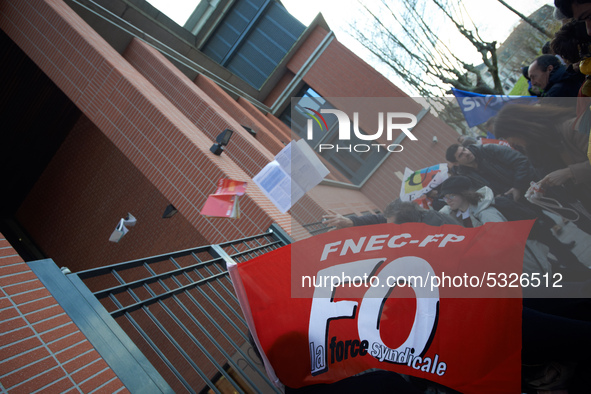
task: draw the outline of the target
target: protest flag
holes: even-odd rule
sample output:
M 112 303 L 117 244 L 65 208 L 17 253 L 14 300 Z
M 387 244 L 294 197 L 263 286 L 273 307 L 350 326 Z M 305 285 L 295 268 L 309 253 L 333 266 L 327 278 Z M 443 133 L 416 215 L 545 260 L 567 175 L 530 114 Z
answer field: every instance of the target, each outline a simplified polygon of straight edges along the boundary
M 498 284 L 497 279 L 521 274 L 524 246 L 532 221 L 487 223 L 479 228 L 465 228 L 455 225 L 435 227 L 417 223 L 376 225 L 350 228 L 326 233 L 286 246 L 243 263 L 227 265 L 250 330 L 263 359 L 268 374 L 276 384 L 296 388 L 322 383 L 329 384 L 374 368 L 420 377 L 465 393 L 520 392 L 521 342 L 521 288 Z M 435 282 L 450 277 L 448 284 Z
M 449 177 L 447 163 L 442 163 L 415 171 L 405 168 L 405 171 L 401 187 L 400 198 L 403 201 L 412 201 L 417 199 L 439 185 Z
M 462 112 L 469 127 L 473 127 L 483 123 L 494 117 L 503 106 L 508 103 L 532 104 L 538 102 L 537 97 L 533 96 L 519 96 L 497 95 L 484 95 L 452 88 L 452 92 L 456 98 Z

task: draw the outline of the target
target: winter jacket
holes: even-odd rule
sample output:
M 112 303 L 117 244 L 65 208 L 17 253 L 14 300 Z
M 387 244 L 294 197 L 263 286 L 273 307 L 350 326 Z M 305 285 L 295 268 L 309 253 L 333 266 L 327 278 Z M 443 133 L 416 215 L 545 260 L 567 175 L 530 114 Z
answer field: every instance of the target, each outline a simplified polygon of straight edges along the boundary
M 584 81 L 585 76 L 582 74 L 572 69 L 565 66 L 560 66 L 552 71 L 548 80 L 548 82 L 541 97 L 577 97 L 580 88 Z
M 557 149 L 562 160 L 571 170 L 574 176 L 573 180 L 575 184 L 587 184 L 591 185 L 591 165 L 588 158 L 589 134 L 584 134 L 572 129 L 572 123 L 567 121 L 559 131 L 561 135 L 562 145 Z
M 492 190 L 485 186 L 476 191 L 485 197 L 476 205 L 471 205 L 469 213 L 473 227 L 477 227 L 489 222 L 504 222 L 508 220 L 493 206 L 494 202 L 494 196 Z M 451 215 L 455 217 L 457 215 L 451 211 L 450 207 L 446 205 L 439 212 Z
M 353 223 L 353 226 L 360 226 L 378 224 L 386 223 L 387 219 L 381 214 L 367 214 L 362 216 L 352 217 L 350 218 Z
M 459 225 L 460 222 L 450 215 L 446 215 L 440 212 L 432 210 L 427 210 L 422 213 L 422 219 L 421 223 L 423 223 L 434 226 L 441 226 L 446 224 L 450 224 Z
M 538 180 L 535 171 L 527 157 L 517 151 L 505 146 L 494 144 L 481 145 L 483 146 L 471 145 L 467 147 L 475 156 L 479 168 L 474 168 L 461 165 L 457 167 L 457 175 L 463 175 L 469 177 L 475 187 L 479 188 L 483 186 L 487 186 L 492 189 L 494 195 L 498 195 L 503 194 L 512 188 L 516 188 L 523 193 L 529 188 L 530 182 Z
M 565 122 L 556 129 L 560 137 L 560 141 L 553 147 L 557 157 L 553 160 L 547 157 L 531 161 L 539 175 L 539 179 L 556 170 L 567 168 L 572 172 L 573 178 L 560 187 L 554 187 L 549 189 L 549 197 L 556 198 L 564 204 L 573 199 L 579 200 L 587 210 L 591 212 L 591 164 L 588 158 L 589 134 L 584 134 L 572 128 L 574 118 L 572 120 Z
M 449 215 L 444 215 L 441 213 L 434 210 L 427 210 L 420 208 L 417 210 L 418 214 L 417 222 L 424 223 L 433 226 L 441 226 L 445 224 L 453 224 L 457 225 L 461 223 Z M 358 217 L 352 217 L 353 226 L 359 226 L 377 224 L 386 223 L 387 219 L 381 214 L 371 214 Z
M 470 218 L 473 226 L 477 227 L 489 222 L 503 222 L 508 220 L 494 207 L 494 196 L 492 190 L 486 186 L 476 191 L 484 196 L 482 200 L 476 205 L 470 205 Z M 538 241 L 532 240 L 527 240 L 524 251 L 523 272 L 530 273 L 551 273 L 552 269 L 547 257 L 549 251 L 547 247 Z M 439 211 L 454 216 L 449 206 L 446 206 Z

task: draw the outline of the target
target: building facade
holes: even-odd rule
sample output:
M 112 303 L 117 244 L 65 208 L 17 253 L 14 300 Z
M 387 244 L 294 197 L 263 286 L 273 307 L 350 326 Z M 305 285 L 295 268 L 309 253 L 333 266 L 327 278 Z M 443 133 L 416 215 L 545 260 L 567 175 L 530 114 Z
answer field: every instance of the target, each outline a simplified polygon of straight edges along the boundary
M 95 343 L 89 344 L 68 312 L 28 263 L 48 258 L 74 272 L 210 244 L 216 244 L 264 233 L 275 223 L 295 240 L 310 237 L 310 225 L 319 221 L 328 210 L 357 215 L 381 210 L 399 194 L 403 168 L 419 169 L 443 161 L 445 149 L 458 135 L 336 40 L 320 14 L 308 27 L 289 15 L 278 0 L 203 1 L 182 28 L 143 0 L 8 0 L 0 3 L 0 38 L 2 71 L 2 197 L 0 278 L 3 328 L 1 387 L 10 393 L 54 388 L 59 391 L 77 387 L 84 392 L 125 390 L 125 385 L 102 359 Z M 286 213 L 280 213 L 251 180 L 290 140 L 300 138 L 287 124 L 296 116 L 290 105 L 293 97 L 301 106 L 316 103 L 320 109 L 329 106 L 351 113 L 350 98 L 393 97 L 404 101 L 404 110 L 417 115 L 419 122 L 412 130 L 418 141 L 399 140 L 405 154 L 383 152 L 377 156 L 355 152 L 320 155 L 331 174 Z M 199 213 L 208 195 L 214 193 L 218 179 L 225 177 L 248 182 L 247 192 L 240 200 L 241 219 L 206 218 Z M 137 223 L 119 243 L 108 242 L 111 231 L 128 212 L 137 218 Z M 224 129 L 235 131 L 222 156 L 213 155 L 209 148 Z M 178 213 L 164 219 L 163 215 L 171 205 Z M 372 131 L 376 125 L 364 120 L 361 126 Z M 334 127 L 325 138 L 334 138 Z

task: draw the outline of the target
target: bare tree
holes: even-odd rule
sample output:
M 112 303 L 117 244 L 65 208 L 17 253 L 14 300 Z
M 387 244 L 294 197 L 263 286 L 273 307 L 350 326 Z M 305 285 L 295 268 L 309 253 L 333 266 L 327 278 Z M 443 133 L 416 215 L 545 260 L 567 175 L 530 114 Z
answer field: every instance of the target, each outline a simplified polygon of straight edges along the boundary
M 410 89 L 423 97 L 429 97 L 433 100 L 449 91 L 450 86 L 462 90 L 484 94 L 503 94 L 503 88 L 498 73 L 496 43 L 483 40 L 467 12 L 461 0 L 391 0 L 371 1 L 357 0 L 368 18 L 357 18 L 357 22 L 351 26 L 353 36 L 368 50 L 392 71 L 404 80 Z M 449 99 L 439 100 L 440 116 L 449 123 L 458 123 L 463 117 Z M 483 65 L 478 67 L 463 60 L 454 49 L 455 45 L 472 46 L 480 55 Z M 453 49 L 440 38 L 442 29 L 452 30 L 459 33 Z M 492 75 L 493 87 L 484 82 L 481 76 L 486 70 Z M 364 25 L 361 21 L 366 19 L 370 21 Z
M 362 45 L 404 79 L 413 89 L 419 92 L 443 93 L 449 90 L 449 85 L 462 90 L 492 94 L 503 94 L 502 85 L 498 76 L 496 53 L 496 42 L 486 42 L 480 36 L 477 29 L 470 20 L 461 1 L 445 2 L 447 0 L 401 0 L 393 1 L 381 0 L 378 7 L 370 7 L 378 2 L 364 2 L 360 0 L 361 7 L 369 18 L 370 24 L 364 26 L 352 25 L 353 35 Z M 466 41 L 457 45 L 471 44 L 480 55 L 486 68 L 493 76 L 494 86 L 488 86 L 480 78 L 481 71 L 473 65 L 464 61 L 456 55 L 455 51 L 440 39 L 440 30 L 444 27 L 432 28 L 432 24 L 437 24 L 441 21 L 429 21 L 425 15 L 425 7 L 429 3 L 439 9 L 448 23 L 447 30 L 451 27 L 461 34 Z
M 534 20 L 530 18 L 529 18 L 512 7 L 503 0 L 498 0 L 500 3 L 520 17 L 520 18 L 533 27 L 542 33 L 546 36 L 551 39 L 554 38 L 554 35 L 544 28 Z

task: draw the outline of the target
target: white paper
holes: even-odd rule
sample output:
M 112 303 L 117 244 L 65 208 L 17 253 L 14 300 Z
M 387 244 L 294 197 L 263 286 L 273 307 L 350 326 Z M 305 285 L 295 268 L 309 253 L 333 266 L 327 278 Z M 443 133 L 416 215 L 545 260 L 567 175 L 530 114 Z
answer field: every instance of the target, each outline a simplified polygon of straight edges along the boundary
M 282 213 L 287 212 L 291 206 L 291 179 L 287 173 L 283 170 L 277 161 L 273 161 L 263 168 L 260 173 L 255 176 L 253 180 L 265 194 Z
M 304 193 L 310 190 L 318 184 L 329 174 L 329 170 L 325 167 L 310 146 L 302 138 L 293 145 L 291 156 L 291 169 L 290 173 L 292 178 L 304 191 Z
M 297 142 L 293 141 L 278 153 L 274 160 L 266 166 L 252 179 L 282 213 L 286 212 L 308 191 L 322 181 L 329 171 L 316 156 L 314 152 L 303 139 Z
M 292 152 L 293 141 L 286 146 L 275 156 L 275 160 L 282 168 L 287 174 L 291 174 Z

